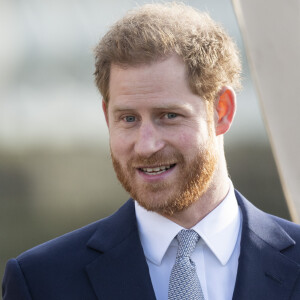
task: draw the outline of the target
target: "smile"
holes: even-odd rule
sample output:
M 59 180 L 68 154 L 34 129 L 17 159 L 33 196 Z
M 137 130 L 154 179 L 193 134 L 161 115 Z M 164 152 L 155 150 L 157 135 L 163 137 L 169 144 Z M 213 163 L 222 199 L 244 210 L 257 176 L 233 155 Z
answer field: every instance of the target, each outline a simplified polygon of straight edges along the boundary
M 174 164 L 170 164 L 172 165 L 167 165 L 156 167 L 148 168 L 150 167 L 146 168 L 139 168 L 139 170 L 148 175 L 157 175 L 167 171 L 168 170 L 174 167 L 176 165 Z

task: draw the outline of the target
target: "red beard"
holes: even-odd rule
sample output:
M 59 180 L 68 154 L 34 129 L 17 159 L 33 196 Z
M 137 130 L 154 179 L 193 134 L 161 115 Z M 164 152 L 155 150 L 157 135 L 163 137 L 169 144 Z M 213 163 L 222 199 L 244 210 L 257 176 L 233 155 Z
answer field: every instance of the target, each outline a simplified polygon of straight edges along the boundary
M 127 162 L 126 168 L 122 167 L 121 163 L 117 159 L 111 151 L 112 162 L 117 176 L 126 191 L 142 206 L 147 210 L 154 211 L 163 215 L 171 215 L 184 210 L 200 198 L 207 190 L 212 179 L 216 165 L 217 160 L 214 149 L 211 140 L 207 147 L 200 150 L 196 157 L 190 160 L 186 161 L 180 152 L 166 153 L 159 152 L 154 154 L 149 158 L 139 157 L 134 157 Z M 177 178 L 171 181 L 165 180 L 157 182 L 138 182 L 137 177 L 138 167 L 146 167 L 168 165 L 176 163 Z

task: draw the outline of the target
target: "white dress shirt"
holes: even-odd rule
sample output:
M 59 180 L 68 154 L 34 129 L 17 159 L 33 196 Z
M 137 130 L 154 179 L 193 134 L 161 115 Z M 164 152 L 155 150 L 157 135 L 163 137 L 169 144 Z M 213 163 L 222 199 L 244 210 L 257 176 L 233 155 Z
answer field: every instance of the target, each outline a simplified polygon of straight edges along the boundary
M 241 224 L 242 215 L 238 206 L 231 180 L 230 182 L 230 188 L 226 197 L 216 208 L 197 224 L 193 228 L 201 237 L 191 257 L 195 263 L 197 272 L 205 298 L 207 300 L 227 300 L 232 299 L 235 284 L 238 265 L 238 260 L 240 252 Z M 148 211 L 142 207 L 135 201 L 136 214 L 140 239 L 149 268 L 152 283 L 157 300 L 168 300 L 168 287 L 171 270 L 175 262 L 178 244 L 175 238 L 178 233 L 183 227 L 162 216 L 157 213 Z

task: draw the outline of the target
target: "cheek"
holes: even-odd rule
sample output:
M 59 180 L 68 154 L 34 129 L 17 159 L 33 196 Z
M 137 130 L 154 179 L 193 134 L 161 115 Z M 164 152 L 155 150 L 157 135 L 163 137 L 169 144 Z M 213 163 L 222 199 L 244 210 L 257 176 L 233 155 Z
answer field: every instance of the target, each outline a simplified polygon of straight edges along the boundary
M 183 133 L 179 133 L 177 136 L 177 144 L 179 144 L 181 148 L 182 147 L 189 147 L 191 143 L 191 142 L 193 139 L 193 135 L 191 134 Z
M 114 154 L 119 156 L 126 155 L 129 150 L 130 150 L 131 144 L 130 140 L 126 135 L 117 133 L 115 132 L 110 132 L 110 145 L 111 149 Z
M 176 143 L 175 143 L 178 150 L 187 157 L 192 157 L 202 149 L 207 147 L 207 143 L 209 140 L 209 135 L 207 131 L 203 130 L 190 130 L 188 131 L 182 132 L 178 132 L 177 136 L 176 137 Z
M 188 150 L 189 148 L 193 148 L 196 147 L 202 143 L 204 137 L 200 132 L 192 130 L 187 130 L 189 131 L 179 132 L 176 135 L 176 144 L 181 148 Z

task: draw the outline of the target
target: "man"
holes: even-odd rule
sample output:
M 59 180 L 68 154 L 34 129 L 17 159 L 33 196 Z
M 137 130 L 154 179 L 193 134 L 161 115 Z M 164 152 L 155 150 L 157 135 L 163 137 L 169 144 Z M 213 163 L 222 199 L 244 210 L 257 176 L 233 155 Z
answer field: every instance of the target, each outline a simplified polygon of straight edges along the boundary
M 96 47 L 96 82 L 103 97 L 103 109 L 109 130 L 112 161 L 119 180 L 132 197 L 121 209 L 111 216 L 34 248 L 9 261 L 3 281 L 3 300 L 52 299 L 225 299 L 245 300 L 250 299 L 300 299 L 300 226 L 259 211 L 234 189 L 228 177 L 223 145 L 223 136 L 229 129 L 235 113 L 235 89 L 239 88 L 240 63 L 235 45 L 225 32 L 206 15 L 182 4 L 148 4 L 128 14 L 113 26 Z

